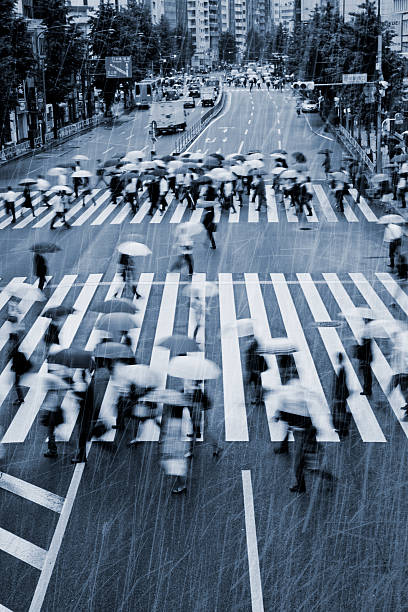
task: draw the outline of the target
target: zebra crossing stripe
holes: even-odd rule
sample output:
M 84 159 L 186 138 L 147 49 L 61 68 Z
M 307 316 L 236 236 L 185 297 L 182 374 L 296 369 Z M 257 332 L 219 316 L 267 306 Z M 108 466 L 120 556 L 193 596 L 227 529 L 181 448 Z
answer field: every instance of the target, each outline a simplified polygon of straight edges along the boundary
M 371 365 L 373 373 L 377 380 L 385 396 L 387 396 L 392 409 L 400 424 L 406 436 L 408 437 L 408 423 L 404 423 L 400 419 L 402 415 L 401 407 L 406 403 L 399 389 L 395 389 L 391 395 L 387 395 L 388 386 L 393 372 L 386 359 L 375 341 L 372 341 L 373 353 L 374 358 Z M 358 317 L 353 317 L 349 314 L 356 308 L 335 273 L 323 273 L 323 276 L 340 309 L 343 313 L 350 328 L 356 339 L 359 339 L 361 331 Z
M 141 223 L 146 216 L 149 210 L 150 206 L 150 202 L 151 201 L 147 200 L 142 205 L 138 211 L 131 220 L 129 224 L 137 224 Z
M 130 212 L 131 210 L 130 204 L 127 201 L 122 208 L 122 209 L 110 222 L 111 225 L 117 225 L 122 224 Z
M 192 213 L 190 220 L 191 223 L 197 223 L 201 222 L 201 218 L 203 214 L 203 208 L 196 208 Z
M 338 441 L 338 437 L 333 428 L 331 421 L 331 415 L 321 383 L 300 322 L 285 278 L 283 274 L 275 273 L 271 273 L 270 275 L 287 335 L 289 339 L 299 346 L 299 351 L 294 353 L 294 358 L 300 379 L 305 386 L 311 389 L 320 396 L 323 411 L 315 415 L 316 420 L 319 424 L 319 440 L 324 441 Z
M 267 217 L 268 223 L 275 223 L 279 222 L 278 212 L 276 199 L 274 191 L 271 185 L 266 185 L 267 207 Z
M 0 527 L 0 550 L 5 552 L 30 565 L 38 570 L 42 570 L 46 557 L 47 551 L 28 541 Z
M 15 206 L 15 215 L 17 220 L 23 218 L 23 221 L 29 219 L 33 219 L 31 210 L 23 208 L 20 204 L 20 206 Z M 8 215 L 6 219 L 3 220 L 0 224 L 0 230 L 5 228 L 11 225 L 12 221 L 12 215 Z M 39 202 L 41 198 L 37 197 L 37 198 L 32 200 L 33 207 Z M 16 201 L 21 203 L 25 200 L 22 198 L 21 200 Z M 1 216 L 6 214 L 5 209 Z M 24 215 L 25 213 L 28 213 L 25 218 Z M 36 210 L 37 214 L 40 211 Z M 17 226 L 12 226 L 15 227 Z
M 170 220 L 171 225 L 172 224 L 176 223 L 180 223 L 187 208 L 187 203 L 184 201 L 183 203 L 179 203 L 176 207 L 176 208 Z
M 376 273 L 377 278 L 378 278 L 387 290 L 393 299 L 394 303 L 395 301 L 402 310 L 408 317 L 408 296 L 402 290 L 398 283 L 393 279 L 389 273 Z
M 350 273 L 349 275 L 364 298 L 371 309 L 383 319 L 388 319 L 392 320 L 393 318 L 389 311 L 381 299 L 367 280 L 363 274 L 359 273 Z
M 76 226 L 80 226 L 84 224 L 90 217 L 94 215 L 97 210 L 108 200 L 110 196 L 110 192 L 105 192 L 93 205 L 89 206 L 87 210 L 71 225 Z M 116 210 L 116 205 L 110 203 L 91 223 L 92 226 L 97 226 L 101 225 L 114 210 Z
M 39 385 L 30 388 L 24 402 L 19 408 L 5 434 L 3 440 L 4 443 L 11 443 L 24 442 L 37 414 L 47 392 Z M 41 315 L 45 310 L 49 308 L 61 305 L 75 282 L 77 275 L 65 275 L 58 285 L 40 316 L 36 320 L 22 343 L 22 348 L 27 355 L 31 356 L 43 337 L 50 323 L 50 319 Z M 41 374 L 45 374 L 47 370 L 46 366 L 43 362 L 40 369 Z
M 338 222 L 338 219 L 323 188 L 321 184 L 313 184 L 312 186 L 315 193 L 318 199 L 321 208 L 328 222 Z
M 150 221 L 151 224 L 157 224 L 162 222 L 166 214 L 169 210 L 170 205 L 163 211 L 161 211 L 160 208 L 157 208 Z
M 223 387 L 224 393 L 224 407 L 225 437 L 226 441 L 249 441 L 241 360 L 236 324 L 236 313 L 232 280 L 232 274 L 226 273 L 219 273 L 219 307 L 220 325 Z
M 319 332 L 335 372 L 337 361 L 336 355 L 340 352 L 344 355 L 344 365 L 346 370 L 348 382 L 351 393 L 347 401 L 356 425 L 361 437 L 364 442 L 387 442 L 368 401 L 367 397 L 360 395 L 361 387 L 357 376 L 349 359 L 336 329 L 328 327 L 319 327 Z M 331 318 L 315 285 L 312 280 L 311 275 L 306 273 L 302 274 L 297 274 L 302 290 L 315 321 L 322 322 L 330 322 Z
M 343 199 L 343 201 L 344 215 L 348 222 L 354 223 L 355 222 L 359 222 L 359 220 L 351 208 L 348 202 Z
M 214 223 L 218 224 L 220 222 L 221 218 L 221 207 L 218 205 L 214 207 Z
M 287 220 L 288 222 L 293 223 L 298 223 L 299 220 L 297 216 L 295 211 L 295 207 L 291 205 L 290 200 L 286 199 L 284 199 L 284 204 Z
M 79 211 L 83 210 L 84 206 L 84 202 L 82 197 L 80 197 L 78 202 L 73 207 L 69 209 L 65 215 L 66 222 L 68 221 L 76 215 Z M 102 190 L 98 189 L 93 189 L 91 193 L 85 197 L 85 206 Z M 63 223 L 60 219 L 55 223 L 55 227 L 62 227 Z
M 240 219 L 240 215 L 241 209 L 238 205 L 238 207 L 236 207 L 236 211 L 235 214 L 232 208 L 229 209 L 229 211 L 228 223 L 238 223 Z M 220 213 L 221 215 L 221 211 L 220 209 Z
M 379 220 L 369 206 L 365 198 L 361 196 L 359 202 L 355 204 L 358 206 L 365 217 L 369 222 L 376 222 Z M 354 188 L 350 188 L 349 191 L 355 203 L 356 202 L 357 196 L 357 190 Z
M 256 202 L 253 202 L 250 198 L 248 205 L 248 222 L 251 223 L 258 223 L 259 221 L 259 213 L 256 209 Z
M 10 291 L 12 290 L 14 286 L 22 283 L 28 278 L 24 276 L 22 277 L 15 277 L 9 281 L 5 287 L 1 290 L 0 295 L 0 310 L 6 305 L 10 298 L 12 294 Z
M 51 209 L 48 207 L 43 207 L 44 209 L 50 211 L 45 215 L 32 226 L 35 229 L 41 228 L 43 227 L 54 218 L 55 214 L 54 209 L 53 211 L 52 206 L 54 199 L 58 196 L 54 196 L 49 202 Z M 28 221 L 29 217 L 25 217 L 27 218 L 22 222 L 15 226 L 15 229 L 20 229 L 28 224 L 27 222 L 23 226 L 24 221 Z M 43 211 L 42 210 L 41 215 Z M 34 219 L 31 220 L 34 221 Z

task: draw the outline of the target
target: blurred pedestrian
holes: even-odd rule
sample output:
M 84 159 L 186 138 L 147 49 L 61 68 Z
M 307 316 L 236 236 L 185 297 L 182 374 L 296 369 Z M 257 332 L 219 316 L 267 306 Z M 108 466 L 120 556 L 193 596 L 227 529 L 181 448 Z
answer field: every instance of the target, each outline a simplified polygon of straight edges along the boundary
M 9 336 L 10 348 L 9 358 L 11 361 L 11 370 L 14 374 L 14 386 L 17 397 L 16 403 L 20 404 L 24 402 L 24 396 L 21 389 L 20 382 L 21 377 L 31 369 L 32 365 L 30 361 L 21 349 L 21 341 L 22 333 L 11 332 Z
M 395 257 L 398 256 L 400 250 L 402 245 L 402 230 L 400 226 L 396 224 L 391 223 L 386 226 L 384 234 L 384 242 L 389 243 L 389 263 L 388 265 L 393 271 L 395 267 Z
M 123 296 L 130 294 L 137 299 L 141 298 L 141 295 L 137 291 L 137 283 L 135 277 L 135 265 L 134 258 L 129 255 L 124 253 L 120 253 L 118 263 L 119 271 L 122 277 L 124 283 Z M 118 292 L 116 294 L 118 297 Z
M 400 330 L 399 332 L 392 334 L 391 338 L 393 345 L 391 359 L 391 366 L 393 374 L 386 393 L 389 396 L 395 388 L 399 386 L 402 395 L 405 403 L 406 404 L 400 408 L 406 412 L 400 421 L 407 422 L 408 420 L 408 332 Z
M 322 166 L 325 172 L 326 178 L 327 180 L 331 170 L 331 156 L 330 152 L 327 148 L 324 152 L 324 159 L 322 163 Z
M 49 199 L 47 192 L 50 188 L 50 184 L 47 180 L 46 181 L 42 175 L 39 175 L 37 179 L 37 183 L 36 187 L 38 191 L 40 191 L 41 196 L 42 204 L 48 207 L 50 206 Z
M 119 175 L 117 173 L 113 174 L 111 178 L 109 187 L 111 192 L 111 200 L 114 205 L 117 205 L 117 200 L 119 196 L 120 198 L 121 192 L 121 183 Z
M 166 210 L 167 206 L 167 202 L 166 197 L 169 191 L 169 187 L 168 182 L 165 176 L 160 177 L 159 186 L 159 190 L 160 194 L 159 201 L 159 206 L 162 213 Z
M 213 234 L 216 229 L 216 225 L 214 221 L 215 213 L 213 206 L 209 206 L 205 208 L 205 212 L 203 217 L 202 222 L 205 228 L 211 244 L 211 248 L 215 250 L 216 248 L 216 244 L 214 239 Z
M 333 424 L 341 440 L 348 436 L 351 419 L 351 415 L 347 405 L 347 399 L 350 394 L 347 382 L 347 377 L 344 362 L 344 355 L 340 351 L 337 355 L 337 361 L 332 388 L 332 395 L 333 401 L 332 408 Z
M 150 202 L 150 206 L 149 208 L 148 215 L 152 216 L 156 209 L 157 209 L 160 195 L 160 189 L 159 182 L 156 178 L 152 178 L 152 180 L 149 180 L 147 184 L 147 191 Z
M 29 208 L 31 210 L 33 217 L 35 217 L 30 190 L 28 186 L 25 186 L 23 192 L 23 198 L 24 198 L 22 206 L 25 208 Z
M 7 193 L 2 194 L 2 198 L 4 202 L 6 214 L 10 214 L 12 217 L 12 223 L 16 223 L 15 204 L 18 196 L 16 192 L 14 192 L 11 186 L 7 186 Z
M 39 282 L 38 287 L 42 292 L 46 283 L 47 267 L 46 260 L 42 254 L 35 252 L 33 259 L 34 275 L 38 278 Z
M 357 346 L 357 353 L 356 355 L 359 362 L 359 369 L 363 377 L 363 390 L 360 395 L 372 396 L 372 373 L 371 364 L 373 360 L 372 345 L 372 339 L 363 331 L 361 342 Z
M 311 206 L 311 202 L 313 199 L 313 189 L 310 177 L 308 176 L 305 181 L 300 184 L 300 191 L 299 198 L 302 211 L 304 206 L 306 207 L 308 216 L 313 216 L 313 211 Z
M 44 453 L 44 457 L 49 458 L 58 458 L 58 454 L 55 436 L 55 429 L 64 422 L 64 414 L 61 406 L 66 394 L 66 388 L 62 389 L 52 389 L 48 391 L 43 410 L 42 424 L 46 426 L 48 431 L 48 442 L 47 440 L 48 450 Z
M 201 437 L 201 424 L 203 420 L 206 433 L 206 443 L 212 444 L 213 452 L 213 456 L 218 458 L 223 450 L 216 437 L 208 426 L 208 411 L 212 409 L 212 403 L 201 381 L 197 380 L 191 382 L 191 386 L 186 389 L 188 398 L 189 398 L 188 407 L 193 427 L 193 433 L 188 435 L 189 437 L 193 437 L 193 446 L 195 440 Z M 193 451 L 188 454 L 191 455 Z
M 262 401 L 262 385 L 261 374 L 269 368 L 264 357 L 260 352 L 260 346 L 255 336 L 253 336 L 246 351 L 246 363 L 247 383 L 248 387 L 253 386 L 252 404 L 260 404 Z
M 96 180 L 95 189 L 101 182 L 106 186 L 104 187 L 108 187 L 108 184 L 105 179 L 105 169 L 100 158 L 97 160 L 98 166 L 96 172 L 97 182 Z
M 53 210 L 55 214 L 51 221 L 50 228 L 51 230 L 55 229 L 55 222 L 60 219 L 62 220 L 64 227 L 69 228 L 71 227 L 67 222 L 65 218 L 65 208 L 66 204 L 65 203 L 66 197 L 64 191 L 60 191 L 54 196 L 52 204 Z
M 258 199 L 258 205 L 256 209 L 258 211 L 260 211 L 262 206 L 266 206 L 264 207 L 267 208 L 266 192 L 265 183 L 263 176 L 259 174 L 255 178 L 255 188 L 253 193 L 252 200 L 254 203 L 256 198 Z
M 189 275 L 192 275 L 194 270 L 193 251 L 193 242 L 192 238 L 190 234 L 186 229 L 181 226 L 177 233 L 177 237 L 176 246 L 178 253 L 177 257 L 170 269 L 170 271 L 181 270 L 184 265 L 187 265 Z
M 141 180 L 137 177 L 132 177 L 128 182 L 125 189 L 125 198 L 127 202 L 129 202 L 131 209 L 133 214 L 135 214 L 139 208 L 139 197 L 138 193 L 141 187 Z

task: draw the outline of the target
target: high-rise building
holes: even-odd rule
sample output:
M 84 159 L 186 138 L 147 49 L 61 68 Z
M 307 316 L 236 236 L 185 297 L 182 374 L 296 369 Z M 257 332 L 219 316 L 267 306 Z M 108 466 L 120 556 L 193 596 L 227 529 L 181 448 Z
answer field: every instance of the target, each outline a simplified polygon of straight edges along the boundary
M 246 6 L 247 22 L 247 29 L 249 32 L 252 28 L 262 35 L 263 35 L 270 29 L 272 4 L 270 0 L 247 0 Z
M 273 4 L 271 8 L 271 18 L 275 25 L 281 24 L 289 30 L 291 30 L 295 21 L 296 16 L 295 12 L 296 8 L 295 4 L 295 0 L 272 0 Z

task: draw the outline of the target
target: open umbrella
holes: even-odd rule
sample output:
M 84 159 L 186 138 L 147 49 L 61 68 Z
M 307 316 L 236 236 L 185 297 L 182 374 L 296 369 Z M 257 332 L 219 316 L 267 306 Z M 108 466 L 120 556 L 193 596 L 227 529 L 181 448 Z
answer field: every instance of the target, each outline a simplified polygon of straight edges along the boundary
M 65 168 L 61 166 L 62 167 L 54 167 L 48 170 L 47 174 L 50 176 L 58 176 L 62 174 L 66 174 L 66 169 L 68 168 Z
M 307 160 L 306 159 L 305 155 L 301 152 L 294 152 L 293 154 L 292 152 L 292 157 L 299 163 L 306 163 Z
M 62 249 L 57 245 L 53 243 L 43 242 L 41 243 L 37 243 L 31 246 L 30 249 L 32 252 L 41 254 L 58 252 Z
M 183 289 L 183 295 L 190 297 L 204 296 L 207 298 L 213 297 L 218 294 L 218 287 L 215 283 L 210 281 L 206 281 L 205 283 L 199 285 L 189 284 Z
M 344 182 L 344 183 L 348 182 L 348 178 L 347 177 L 343 172 L 339 171 L 334 171 L 336 172 L 330 173 L 331 178 L 336 181 L 340 182 Z
M 147 365 L 139 364 L 134 364 L 130 365 L 127 365 L 120 368 L 119 376 L 127 381 L 127 382 L 132 383 L 142 388 L 156 387 L 160 384 L 161 378 L 161 373 Z
M 49 308 L 42 313 L 43 318 L 44 317 L 51 318 L 51 319 L 58 318 L 65 316 L 70 315 L 76 312 L 76 310 L 72 307 L 68 307 L 61 305 L 59 306 Z
M 118 313 L 113 313 L 104 314 L 96 323 L 95 328 L 100 330 L 104 330 L 110 332 L 123 332 L 139 327 L 139 323 L 136 318 L 132 315 L 128 313 Z
M 192 236 L 200 234 L 203 230 L 203 225 L 200 223 L 188 222 L 184 222 L 178 226 L 179 231 L 183 231 L 187 232 L 190 236 Z
M 375 174 L 371 179 L 373 183 L 379 183 L 390 180 L 390 177 L 387 175 L 383 173 L 378 173 L 380 174 Z
M 326 148 L 322 149 L 321 148 L 318 152 L 318 154 L 330 154 L 333 152 L 330 149 Z
M 193 152 L 190 154 L 189 161 L 195 161 L 197 162 L 203 159 L 204 155 L 201 153 L 195 152 Z
M 129 255 L 130 256 L 146 256 L 151 254 L 151 250 L 143 243 L 128 241 L 130 242 L 125 242 L 120 244 L 117 248 L 120 253 Z
M 212 157 L 214 157 L 220 160 L 221 161 L 222 161 L 226 158 L 223 155 L 217 152 L 213 152 L 215 153 L 209 153 L 208 155 Z
M 230 171 L 236 175 L 239 176 L 247 176 L 248 174 L 248 169 L 246 166 L 242 165 L 233 165 L 235 166 L 231 166 Z
M 91 172 L 87 170 L 79 170 L 72 173 L 72 178 L 89 178 L 93 176 L 92 172 Z
M 82 154 L 75 154 L 72 159 L 75 161 L 89 161 L 89 157 L 86 156 Z
M 35 180 L 30 178 L 26 178 L 19 181 L 19 185 L 24 186 L 30 186 L 35 184 L 38 182 Z
M 394 162 L 398 162 L 399 163 L 404 162 L 408 160 L 408 154 L 401 154 L 399 155 L 394 157 L 393 160 Z
M 176 171 L 184 167 L 185 164 L 181 161 L 179 160 L 169 161 L 168 167 L 169 171 Z
M 174 357 L 169 363 L 168 374 L 171 376 L 191 380 L 205 380 L 218 378 L 221 372 L 218 366 L 213 362 L 203 357 L 202 354 L 197 353 L 192 355 Z
M 276 149 L 271 152 L 271 154 L 280 154 L 285 156 L 288 155 L 287 151 L 283 149 Z
M 397 321 L 393 319 L 388 319 L 384 320 L 378 319 L 380 320 L 373 320 L 366 324 L 364 331 L 367 337 L 376 338 L 388 338 L 393 335 L 402 333 L 406 328 L 404 324 L 401 321 Z
M 140 171 L 153 170 L 157 167 L 156 166 L 153 161 L 142 161 L 139 166 Z
M 264 162 L 259 159 L 252 159 L 254 160 L 249 160 L 246 162 L 246 166 L 252 170 L 255 169 L 260 169 L 264 167 Z
M 109 167 L 113 167 L 117 166 L 119 162 L 117 158 L 107 159 L 103 164 L 103 167 L 107 168 Z
M 285 171 L 280 174 L 280 177 L 283 179 L 290 179 L 295 178 L 297 177 L 297 173 L 295 170 L 291 169 L 285 169 Z
M 44 301 L 46 299 L 41 291 L 37 288 L 33 286 L 26 283 L 18 283 L 8 289 L 8 291 L 10 294 L 22 299 L 26 299 L 32 301 Z
M 54 374 L 50 373 L 41 374 L 37 373 L 32 373 L 30 372 L 21 377 L 20 382 L 21 386 L 34 387 L 42 386 L 49 390 L 60 390 L 69 389 L 69 384 L 60 377 Z
M 127 152 L 125 157 L 126 161 L 137 162 L 135 161 L 143 160 L 145 156 L 145 152 L 142 150 L 135 150 Z
M 271 170 L 271 174 L 276 175 L 281 175 L 286 169 L 283 167 L 276 167 Z
M 239 153 L 232 153 L 234 154 L 227 155 L 226 159 L 229 160 L 233 160 L 242 162 L 246 160 L 246 157 L 243 155 Z
M 151 391 L 142 397 L 141 401 L 151 403 L 162 403 L 167 405 L 182 406 L 187 406 L 191 405 L 191 399 L 188 394 L 183 393 L 175 390 L 169 389 L 157 389 L 152 391 Z
M 71 194 L 73 193 L 73 190 L 69 187 L 66 185 L 56 185 L 52 187 L 50 191 L 58 193 L 63 192 L 70 195 Z
M 217 168 L 221 166 L 221 161 L 217 158 L 211 156 L 207 156 L 203 161 L 203 165 L 207 168 L 210 169 Z
M 259 353 L 264 354 L 270 354 L 281 355 L 290 354 L 299 350 L 298 346 L 294 342 L 287 338 L 274 338 L 262 344 L 259 349 Z
M 264 159 L 264 155 L 262 153 L 258 152 L 255 152 L 247 154 L 247 160 L 262 160 Z
M 167 164 L 175 159 L 172 155 L 166 155 L 162 157 L 161 156 L 161 160 Z
M 401 224 L 405 223 L 405 219 L 401 216 L 397 214 L 386 214 L 388 215 L 384 215 L 378 219 L 377 223 L 381 224 L 385 224 L 387 225 L 392 223 L 393 224 Z
M 155 159 L 154 162 L 156 167 L 161 169 L 165 169 L 166 167 L 166 163 L 160 159 Z
M 231 172 L 230 172 L 223 168 L 215 168 L 206 174 L 213 180 L 219 181 L 221 182 L 225 182 L 233 180 L 233 176 L 232 176 Z
M 180 334 L 174 334 L 161 340 L 157 344 L 163 347 L 168 348 L 173 355 L 184 355 L 191 352 L 197 352 L 201 351 L 200 347 L 194 339 L 190 337 Z
M 138 310 L 137 306 L 130 300 L 125 298 L 115 298 L 110 300 L 99 302 L 90 308 L 92 311 L 106 314 L 117 313 L 121 313 L 136 314 Z
M 207 175 L 202 175 L 192 181 L 194 185 L 201 185 L 210 184 L 212 183 L 212 179 Z
M 124 165 L 123 165 L 121 169 L 124 172 L 137 172 L 139 171 L 139 167 L 137 164 L 133 163 L 128 163 Z
M 48 363 L 63 365 L 71 368 L 92 369 L 94 364 L 92 353 L 78 348 L 67 348 L 48 356 Z
M 94 351 L 94 357 L 98 358 L 107 359 L 126 359 L 135 358 L 131 350 L 127 345 L 119 343 L 113 342 L 105 342 L 97 345 Z

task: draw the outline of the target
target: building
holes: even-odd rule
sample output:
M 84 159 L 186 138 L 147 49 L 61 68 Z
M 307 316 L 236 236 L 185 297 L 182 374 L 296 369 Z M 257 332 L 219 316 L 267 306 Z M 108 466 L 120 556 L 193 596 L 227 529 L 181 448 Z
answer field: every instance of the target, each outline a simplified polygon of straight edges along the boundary
M 273 0 L 273 5 L 271 9 L 271 17 L 275 25 L 282 24 L 286 28 L 291 31 L 293 29 L 293 25 L 295 21 L 295 0 Z
M 82 25 L 85 32 L 87 31 L 90 17 L 95 14 L 102 2 L 101 0 L 66 0 L 66 4 L 68 8 L 69 17 L 77 24 Z M 127 8 L 127 0 L 111 0 L 117 11 L 124 8 Z
M 211 65 L 212 61 L 212 56 L 210 32 L 210 15 L 209 0 L 187 0 L 187 24 L 188 30 L 192 38 L 194 53 L 192 59 L 192 67 L 197 68 Z
M 247 20 L 247 31 L 254 29 L 260 34 L 263 35 L 270 30 L 270 26 L 271 22 L 273 1 L 267 0 L 247 0 L 246 8 Z

